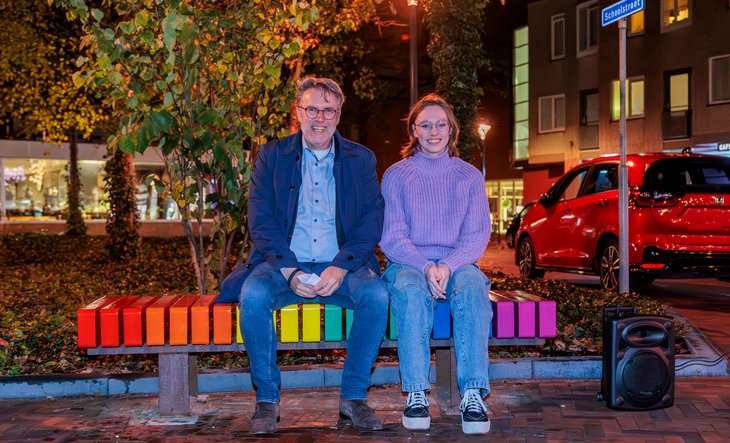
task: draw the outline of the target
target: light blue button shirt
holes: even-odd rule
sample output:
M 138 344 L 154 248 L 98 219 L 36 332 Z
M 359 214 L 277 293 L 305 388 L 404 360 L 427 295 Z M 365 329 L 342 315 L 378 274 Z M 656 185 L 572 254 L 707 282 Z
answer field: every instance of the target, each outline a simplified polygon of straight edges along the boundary
M 299 194 L 297 216 L 290 247 L 299 262 L 331 262 L 339 251 L 336 230 L 336 186 L 333 172 L 334 162 L 334 139 L 327 151 L 312 150 L 303 139 L 302 174 L 302 183 Z

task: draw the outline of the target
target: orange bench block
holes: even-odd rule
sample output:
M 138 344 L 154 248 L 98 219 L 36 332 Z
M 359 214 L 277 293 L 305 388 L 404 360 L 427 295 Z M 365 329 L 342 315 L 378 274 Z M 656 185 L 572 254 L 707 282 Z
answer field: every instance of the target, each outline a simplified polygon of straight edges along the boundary
M 196 295 L 188 295 L 180 297 L 170 308 L 169 323 L 169 341 L 170 345 L 187 345 L 189 342 L 190 320 L 190 307 L 199 300 L 200 296 Z
M 233 320 L 234 304 L 217 304 L 213 306 L 213 344 L 231 344 L 233 339 Z
M 91 303 L 84 307 L 77 310 L 77 342 L 79 348 L 88 348 L 97 347 L 100 342 L 100 330 L 99 311 L 105 306 L 120 298 L 119 296 L 105 296 Z
M 148 306 L 158 300 L 159 296 L 144 296 L 138 298 L 135 302 L 123 309 L 123 339 L 124 345 L 128 347 L 141 346 L 144 344 L 145 321 L 146 319 L 145 312 Z
M 122 333 L 123 323 L 122 310 L 127 306 L 133 303 L 140 298 L 136 296 L 125 296 L 103 307 L 100 311 L 101 339 L 101 345 L 104 347 L 117 347 L 121 345 L 122 339 Z
M 175 296 L 170 295 L 161 297 L 146 309 L 146 344 L 152 346 L 165 345 L 167 341 L 167 326 L 170 306 L 174 304 L 179 298 Z
M 191 325 L 191 343 L 204 345 L 210 343 L 211 337 L 211 322 L 212 306 L 218 295 L 203 295 L 190 307 Z

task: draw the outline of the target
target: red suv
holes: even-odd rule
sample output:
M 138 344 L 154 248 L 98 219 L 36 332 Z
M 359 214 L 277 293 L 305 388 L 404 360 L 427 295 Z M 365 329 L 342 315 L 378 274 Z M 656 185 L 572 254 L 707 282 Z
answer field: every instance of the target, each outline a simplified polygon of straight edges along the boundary
M 631 286 L 650 282 L 659 277 L 711 276 L 727 281 L 730 277 L 730 158 L 705 155 L 656 153 L 627 155 L 629 187 L 629 265 Z M 554 184 L 524 218 L 516 238 L 515 259 L 522 275 L 531 278 L 542 277 L 546 270 L 594 274 L 599 275 L 603 288 L 613 291 L 618 289 L 618 156 L 595 158 L 571 169 Z

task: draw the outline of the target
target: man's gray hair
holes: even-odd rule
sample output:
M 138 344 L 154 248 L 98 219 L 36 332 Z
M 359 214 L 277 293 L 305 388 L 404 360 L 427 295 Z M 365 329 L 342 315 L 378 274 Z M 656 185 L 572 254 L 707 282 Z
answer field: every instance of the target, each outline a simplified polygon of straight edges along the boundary
M 310 76 L 312 77 L 306 77 L 300 80 L 297 85 L 297 93 L 296 98 L 298 103 L 300 102 L 303 94 L 310 89 L 319 89 L 325 96 L 328 94 L 332 94 L 338 99 L 338 106 L 342 106 L 346 100 L 339 84 L 334 80 L 327 78 L 321 78 Z

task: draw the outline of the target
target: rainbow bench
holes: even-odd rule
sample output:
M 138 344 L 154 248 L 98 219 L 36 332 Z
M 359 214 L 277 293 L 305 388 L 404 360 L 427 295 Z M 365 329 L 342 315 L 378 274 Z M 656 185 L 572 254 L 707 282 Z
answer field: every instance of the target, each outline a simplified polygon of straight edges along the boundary
M 238 326 L 239 312 L 236 304 L 215 304 L 216 295 L 186 295 L 179 296 L 104 296 L 77 311 L 78 345 L 90 355 L 158 354 L 159 376 L 159 410 L 162 415 L 188 415 L 190 411 L 190 397 L 197 395 L 197 353 L 246 351 Z M 491 291 L 490 295 L 494 314 L 490 332 L 489 346 L 542 345 L 545 338 L 556 337 L 556 303 L 521 291 Z M 273 314 L 281 350 L 308 350 L 345 348 L 352 320 L 352 311 L 330 305 L 300 304 L 285 307 Z M 458 403 L 454 354 L 451 339 L 451 319 L 448 304 L 443 302 L 437 306 L 431 343 L 437 350 L 437 384 L 448 391 L 452 406 Z M 391 348 L 397 345 L 397 333 L 392 313 L 382 347 Z

